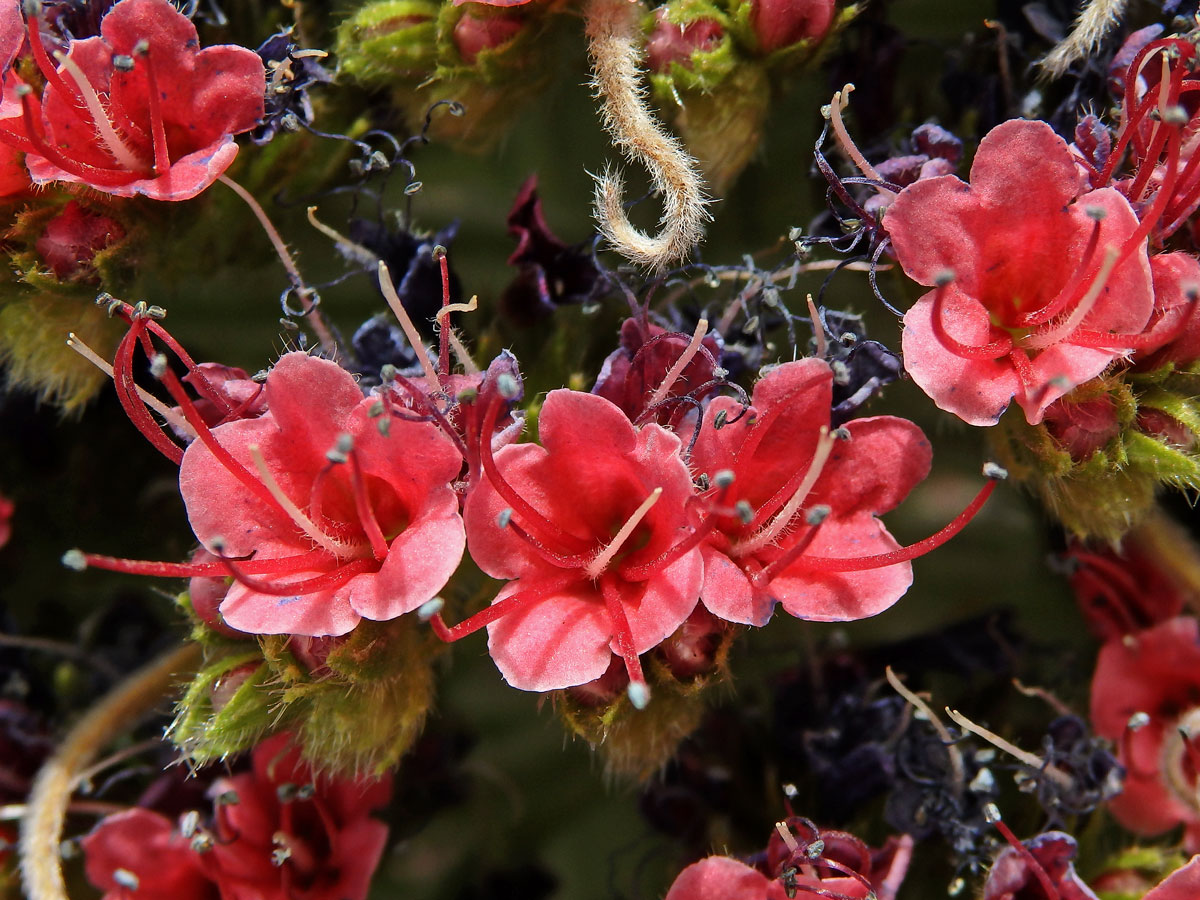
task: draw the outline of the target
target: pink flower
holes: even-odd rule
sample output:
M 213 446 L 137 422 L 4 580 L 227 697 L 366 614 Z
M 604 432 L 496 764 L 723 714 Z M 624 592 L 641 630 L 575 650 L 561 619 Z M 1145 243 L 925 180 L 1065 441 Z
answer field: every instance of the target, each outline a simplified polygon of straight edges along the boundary
M 230 165 L 238 150 L 231 136 L 254 128 L 263 114 L 266 81 L 259 55 L 243 47 L 223 45 L 200 49 L 196 27 L 167 0 L 120 0 L 102 20 L 101 35 L 71 42 L 65 59 L 55 68 L 43 46 L 36 21 L 27 29 L 31 52 L 47 84 L 40 101 L 10 73 L 5 81 L 5 102 L 0 110 L 0 141 L 27 153 L 26 163 L 35 184 L 68 180 L 125 198 L 139 193 L 158 200 L 186 200 L 202 192 Z M 0 25 L 0 51 L 11 29 L 11 20 Z
M 352 377 L 335 363 L 296 352 L 283 356 L 268 375 L 265 389 L 267 412 L 256 418 L 233 421 L 201 434 L 183 454 L 179 485 L 194 533 L 204 546 L 221 556 L 237 580 L 219 606 L 229 626 L 252 633 L 289 633 L 314 636 L 346 634 L 363 618 L 387 620 L 413 610 L 430 599 L 446 583 L 461 559 L 465 537 L 452 484 L 464 462 L 452 442 L 434 424 L 390 416 L 380 398 L 364 397 Z
M 1070 567 L 1070 585 L 1090 631 L 1102 640 L 1119 639 L 1180 615 L 1185 604 L 1186 594 L 1139 545 L 1135 538 L 1127 536 L 1119 552 L 1110 548 L 1089 549 L 1073 541 L 1064 557 Z
M 982 900 L 1097 900 L 1096 894 L 1077 876 L 1072 862 L 1077 852 L 1077 842 L 1068 834 L 1056 831 L 1048 831 L 1024 842 L 1021 848 L 1007 846 L 997 858 L 984 885 Z M 1048 898 L 1045 888 L 1048 883 L 1055 892 Z
M 1200 262 L 1192 255 L 1181 252 L 1155 254 L 1150 260 L 1154 289 L 1154 317 L 1148 325 L 1136 360 L 1139 369 L 1151 370 L 1172 362 L 1177 367 L 1185 367 L 1200 359 L 1200 317 L 1197 313 L 1197 295 L 1200 291 Z
M 1200 623 L 1193 617 L 1174 618 L 1131 636 L 1110 641 L 1101 648 L 1092 684 L 1091 717 L 1096 733 L 1117 742 L 1119 760 L 1126 769 L 1125 791 L 1109 803 L 1112 814 L 1123 825 L 1140 834 L 1155 835 L 1183 823 L 1185 827 L 1185 847 L 1193 852 L 1200 848 L 1200 803 L 1197 798 L 1197 774 L 1200 768 Z
M 830 28 L 835 10 L 835 0 L 751 0 L 750 22 L 764 52 L 769 52 L 803 41 L 819 41 Z
M 792 616 L 819 621 L 843 621 L 875 615 L 892 605 L 912 584 L 911 565 L 907 560 L 854 572 L 828 568 L 831 559 L 810 562 L 808 557 L 867 557 L 900 549 L 877 516 L 897 506 L 930 471 L 931 449 L 921 430 L 907 420 L 886 416 L 851 421 L 837 438 L 829 433 L 833 372 L 824 360 L 806 359 L 775 367 L 756 383 L 748 411 L 728 397 L 711 401 L 692 454 L 692 467 L 715 485 L 730 474 L 734 477 L 718 502 L 726 511 L 713 517 L 714 527 L 702 548 L 705 564 L 703 602 L 711 612 L 732 622 L 765 625 L 777 602 Z M 732 508 L 744 503 L 742 517 Z
M 697 52 L 707 52 L 717 49 L 725 35 L 725 29 L 716 19 L 705 17 L 690 18 L 685 24 L 676 24 L 668 20 L 668 9 L 664 6 L 656 10 L 654 25 L 646 43 L 646 65 L 650 72 L 657 73 L 668 72 L 673 62 L 688 70 L 692 68 L 692 53 Z
M 1159 884 L 1146 893 L 1143 900 L 1193 900 L 1200 895 L 1200 856 L 1193 856 L 1191 860 L 1172 873 Z
M 1115 188 L 1088 189 L 1086 176 L 1064 141 L 1044 122 L 1013 120 L 995 127 L 981 142 L 972 166 L 970 185 L 951 175 L 920 180 L 901 191 L 884 218 L 897 258 L 908 275 L 920 284 L 938 287 L 923 296 L 904 316 L 903 350 L 907 371 L 939 407 L 974 425 L 994 425 L 1014 396 L 1031 424 L 1040 422 L 1047 405 L 1126 355 L 1151 316 L 1153 293 L 1145 240 L 1151 222 L 1140 223 L 1128 201 Z
M 696 605 L 702 577 L 700 552 L 693 546 L 676 546 L 687 534 L 687 508 L 693 494 L 691 477 L 679 454 L 680 441 L 674 434 L 653 423 L 637 430 L 622 411 L 599 396 L 566 390 L 550 392 L 537 422 L 542 445 L 524 444 L 505 447 L 492 455 L 485 442 L 483 458 L 485 476 L 469 495 L 464 514 L 472 558 L 487 575 L 508 581 L 487 610 L 450 630 L 435 617 L 434 624 L 444 639 L 456 639 L 487 624 L 491 655 L 508 683 L 523 690 L 547 691 L 591 682 L 605 673 L 614 652 L 624 658 L 631 680 L 631 695 L 638 704 L 648 699 L 638 656 L 660 643 L 681 625 Z M 494 422 L 500 403 L 492 401 L 487 422 Z

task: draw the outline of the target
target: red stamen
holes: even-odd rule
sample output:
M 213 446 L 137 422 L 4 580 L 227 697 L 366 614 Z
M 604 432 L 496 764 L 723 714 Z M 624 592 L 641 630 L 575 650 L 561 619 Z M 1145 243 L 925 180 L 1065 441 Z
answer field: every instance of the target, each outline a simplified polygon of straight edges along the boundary
M 405 390 L 438 425 L 442 430 L 455 444 L 460 453 L 464 458 L 468 458 L 468 448 L 456 429 L 441 412 L 433 402 L 428 394 L 405 377 L 397 373 L 394 377 L 394 382 Z
M 584 569 L 591 559 L 591 554 L 580 554 L 569 556 L 561 555 L 548 548 L 527 532 L 516 522 L 510 520 L 504 527 L 509 528 L 529 545 L 541 559 L 556 567 L 566 569 Z
M 1131 140 L 1135 141 L 1135 154 L 1137 150 L 1138 125 L 1155 104 L 1156 98 L 1151 92 L 1139 102 L 1133 99 L 1134 109 L 1131 118 L 1127 120 L 1118 135 L 1118 140 L 1109 157 L 1101 174 L 1099 184 L 1102 186 L 1108 184 L 1114 173 L 1117 165 L 1121 159 Z
M 277 585 L 268 583 L 251 576 L 241 565 L 233 560 L 221 557 L 228 573 L 240 584 L 258 593 L 274 596 L 300 596 L 339 587 L 356 576 L 379 570 L 375 560 L 361 558 L 353 560 L 327 573 L 297 582 Z
M 677 561 L 704 541 L 715 528 L 718 518 L 717 513 L 712 513 L 702 523 L 694 527 L 693 532 L 652 561 L 634 566 L 620 566 L 619 573 L 624 580 L 635 582 L 645 580 Z
M 934 294 L 931 322 L 934 334 L 938 341 L 953 354 L 967 360 L 995 360 L 1008 354 L 1013 348 L 1012 338 L 1004 333 L 997 339 L 980 346 L 965 345 L 954 338 L 946 331 L 943 319 L 943 308 L 946 291 L 951 281 L 936 287 Z M 994 326 L 990 326 L 991 332 L 995 331 Z
M 450 627 L 446 626 L 439 610 L 430 619 L 430 623 L 437 637 L 445 642 L 455 642 L 477 631 L 507 614 L 520 609 L 579 580 L 578 577 L 564 577 L 532 589 L 515 593 L 475 614 L 462 622 Z
M 104 169 L 69 159 L 47 143 L 44 136 L 40 119 L 40 103 L 31 92 L 21 95 L 22 115 L 26 128 L 26 135 L 36 154 L 43 157 L 60 169 L 83 179 L 89 184 L 99 187 L 111 187 L 127 183 L 131 180 L 129 172 L 119 169 Z
M 355 450 L 351 449 L 348 455 L 352 471 L 352 483 L 357 513 L 370 544 L 375 559 L 381 561 L 388 556 L 389 546 L 372 508 L 359 462 Z
M 154 173 L 159 176 L 165 175 L 170 169 L 171 165 L 160 98 L 150 54 L 148 47 L 139 54 L 145 63 L 146 69 L 148 99 L 154 158 Z
M 26 29 L 29 43 L 36 65 L 47 83 L 67 95 L 79 99 L 79 91 L 72 85 L 68 85 L 67 81 L 60 75 L 45 48 L 40 35 L 40 16 L 36 17 L 26 15 Z
M 1030 400 L 1038 389 L 1034 383 L 1036 378 L 1029 357 L 1022 348 L 1015 348 L 1008 356 L 1018 380 L 1021 396 Z
M 649 700 L 649 689 L 646 683 L 639 657 L 635 648 L 632 634 L 616 582 L 615 576 L 609 574 L 600 578 L 600 586 L 610 621 L 610 625 L 620 653 L 625 663 L 630 682 L 628 695 L 636 708 L 643 708 Z
M 1083 285 L 1084 274 L 1090 269 L 1098 244 L 1102 221 L 1096 219 L 1082 258 L 1071 277 L 1057 295 L 1041 308 L 1019 316 L 1015 321 L 1015 327 L 1028 328 L 1048 323 L 1070 306 L 1074 305 L 1086 291 Z
M 113 381 L 119 401 L 133 425 L 157 450 L 177 465 L 181 463 L 184 451 L 167 436 L 148 410 L 137 393 L 132 371 L 133 354 L 139 335 L 144 329 L 145 318 L 137 318 L 118 345 L 113 364 Z
M 1008 843 L 1021 855 L 1030 870 L 1038 880 L 1047 900 L 1062 900 L 1060 893 L 1053 883 L 1048 873 L 1042 865 L 1025 845 L 1017 839 L 1015 835 L 1000 818 L 997 810 L 994 819 L 991 823 L 1005 838 Z
M 224 577 L 230 573 L 225 562 L 184 563 L 126 559 L 90 553 L 80 553 L 70 563 L 72 568 L 93 568 L 109 571 L 153 577 L 180 578 L 203 577 Z M 255 575 L 285 574 L 304 569 L 310 569 L 335 559 L 319 548 L 307 553 L 295 556 L 270 559 L 257 559 L 235 560 L 244 572 Z
M 504 401 L 498 391 L 489 404 L 485 416 L 480 443 L 481 459 L 485 473 L 498 493 L 520 517 L 526 526 L 542 532 L 543 536 L 567 548 L 571 553 L 584 553 L 593 549 L 591 542 L 568 533 L 537 511 L 503 478 L 495 462 L 490 436 L 494 432 L 500 409 Z
M 765 588 L 776 575 L 788 567 L 810 547 L 816 537 L 824 518 L 810 527 L 808 532 L 783 554 L 762 569 L 750 576 L 751 583 L 758 589 Z
M 936 533 L 914 544 L 887 553 L 862 557 L 841 558 L 804 556 L 795 561 L 806 569 L 827 572 L 865 571 L 911 560 L 934 550 L 958 534 L 980 510 L 996 487 L 997 481 L 989 480 L 970 503 L 952 522 Z
M 450 371 L 450 331 L 451 325 L 448 313 L 441 318 L 439 330 L 439 370 L 443 379 L 448 378 Z M 450 305 L 450 286 L 448 266 L 448 256 L 443 247 L 438 247 L 433 251 L 439 261 L 442 290 L 442 308 L 444 309 Z

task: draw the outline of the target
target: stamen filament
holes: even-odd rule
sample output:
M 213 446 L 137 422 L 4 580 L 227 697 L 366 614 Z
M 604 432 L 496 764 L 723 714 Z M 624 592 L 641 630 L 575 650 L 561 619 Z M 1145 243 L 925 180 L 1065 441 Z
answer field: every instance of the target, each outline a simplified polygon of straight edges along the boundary
M 1023 340 L 1023 346 L 1029 349 L 1042 349 L 1058 343 L 1071 334 L 1092 310 L 1105 287 L 1110 276 L 1122 255 L 1117 247 L 1109 246 L 1100 267 L 1087 292 L 1064 321 L 1044 332 L 1035 333 Z
M 626 541 L 631 537 L 637 527 L 662 496 L 663 491 L 662 487 L 656 487 L 643 501 L 630 517 L 626 521 L 614 537 L 586 567 L 584 571 L 586 576 L 593 581 L 599 578 Z
M 377 570 L 377 561 L 364 558 L 356 559 L 341 565 L 329 572 L 293 583 L 272 584 L 251 576 L 238 562 L 222 557 L 222 563 L 226 566 L 228 573 L 240 584 L 258 593 L 274 596 L 301 596 L 325 590 L 335 589 L 358 575 Z
M 630 682 L 628 695 L 636 708 L 643 708 L 649 701 L 650 693 L 634 643 L 632 634 L 620 595 L 613 578 L 608 577 L 601 580 L 600 585 L 613 632 L 621 656 L 625 664 Z
M 440 612 L 436 612 L 430 619 L 430 624 L 438 638 L 445 642 L 455 642 L 477 631 L 507 614 L 520 609 L 571 584 L 577 578 L 562 578 L 525 591 L 520 591 L 492 604 L 488 607 L 454 626 L 446 626 Z
M 830 105 L 830 121 L 839 145 L 862 174 L 867 178 L 882 182 L 886 181 L 861 153 L 848 134 L 842 119 L 842 111 L 848 104 L 849 94 L 856 89 L 853 83 L 847 83 L 841 91 L 835 92 Z M 895 192 L 875 185 L 876 190 L 895 197 Z
M 76 91 L 72 90 L 67 84 L 52 62 L 41 38 L 40 29 L 40 15 L 36 16 L 26 15 L 26 32 L 30 47 L 38 69 L 45 79 L 48 85 L 52 85 L 65 95 L 75 95 Z
M 448 263 L 448 256 L 444 248 L 439 246 L 434 249 L 433 253 L 436 257 L 439 264 L 442 292 L 442 307 L 436 318 L 439 335 L 439 367 L 442 377 L 448 378 L 450 371 L 450 343 L 449 339 L 451 328 L 448 309 L 451 305 Z
M 1011 352 L 1014 344 L 1011 338 L 1007 333 L 995 340 L 983 345 L 975 346 L 963 344 L 947 332 L 944 321 L 944 301 L 950 282 L 938 285 L 935 289 L 931 312 L 931 325 L 935 336 L 942 345 L 954 355 L 966 360 L 991 360 L 998 359 Z
M 205 577 L 222 577 L 228 574 L 227 560 L 215 562 L 194 562 L 184 563 L 125 559 L 103 555 L 69 551 L 72 556 L 70 563 L 72 568 L 95 568 L 109 571 L 153 577 L 178 578 Z M 277 574 L 291 572 L 304 565 L 318 566 L 322 560 L 313 557 L 326 557 L 325 551 L 315 550 L 309 553 L 296 556 L 261 560 L 255 559 L 235 560 L 245 573 L 259 575 Z
M 828 517 L 823 517 L 810 527 L 808 532 L 783 554 L 778 558 L 751 576 L 750 580 L 755 587 L 761 589 L 766 587 L 776 576 L 780 572 L 787 568 L 809 548 L 815 539 L 822 523 Z
M 139 386 L 134 385 L 137 395 L 143 403 L 165 419 L 171 426 L 195 436 L 195 432 L 181 415 Z M 68 336 L 66 345 L 106 374 L 110 379 L 114 379 L 114 371 L 111 365 L 101 357 L 72 331 Z
M 697 324 L 689 343 L 681 355 L 671 367 L 660 384 L 646 404 L 646 408 L 650 408 L 663 401 L 667 396 L 677 380 L 699 351 L 708 327 L 708 319 L 701 318 Z
M 1024 750 L 984 727 L 977 724 L 958 711 L 948 707 L 944 710 L 949 718 L 962 728 L 982 738 L 1001 750 L 1019 760 L 1026 765 L 1045 774 L 1062 787 L 1070 787 L 1073 783 L 1073 779 L 1070 775 L 1037 755 Z
M 435 317 L 437 328 L 447 330 L 450 345 L 459 364 L 463 366 L 465 372 L 470 375 L 479 374 L 480 370 L 467 349 L 462 343 L 453 327 L 449 327 L 447 323 L 450 314 L 454 312 L 472 312 L 478 308 L 478 295 L 473 295 L 468 303 L 447 303 L 437 313 Z
M 114 372 L 113 382 L 119 401 L 134 427 L 161 453 L 178 466 L 182 461 L 184 451 L 166 435 L 137 396 L 132 371 L 133 352 L 137 344 L 138 334 L 145 329 L 144 319 L 135 319 L 118 345 L 113 364 Z
M 269 470 L 260 448 L 256 443 L 248 447 L 251 458 L 263 485 L 278 505 L 306 536 L 313 540 L 316 544 L 337 558 L 341 558 L 346 555 L 349 548 L 342 545 L 324 533 L 308 519 L 282 489 Z
M 161 100 L 148 47 L 140 54 L 145 63 L 146 71 L 150 119 L 154 158 L 154 170 L 156 175 L 163 176 L 170 170 L 171 166 L 164 121 L 161 108 Z
M 1052 299 L 1041 308 L 1019 316 L 1015 323 L 1017 327 L 1024 328 L 1039 326 L 1051 321 L 1066 309 L 1074 299 L 1085 274 L 1090 269 L 1098 245 L 1101 228 L 1101 219 L 1096 219 L 1081 259 L 1073 274 L 1056 297 Z
M 534 537 L 514 520 L 510 520 L 505 527 L 510 529 L 529 545 L 543 560 L 558 568 L 577 570 L 586 566 L 588 562 L 588 557 L 582 554 L 567 556 L 558 554 L 548 548 Z
M 429 384 L 428 393 L 438 393 L 441 389 L 441 382 L 437 371 L 426 353 L 423 341 L 395 289 L 386 263 L 380 259 L 378 266 L 378 281 L 385 299 L 396 317 L 424 371 Z
M 1007 842 L 1021 855 L 1030 871 L 1035 875 L 1044 893 L 1047 900 L 1061 900 L 1062 895 L 1054 886 L 1049 874 L 1029 849 L 1016 836 L 1007 825 L 999 816 L 999 812 L 993 804 L 989 804 L 994 812 L 994 817 L 988 817 L 990 822 L 1004 837 Z
M 862 571 L 884 567 L 911 560 L 935 549 L 959 533 L 982 507 L 994 490 L 997 482 L 990 479 L 967 507 L 949 524 L 934 534 L 914 544 L 886 553 L 869 556 L 844 558 L 803 556 L 794 561 L 807 569 L 825 572 L 839 572 Z
M 117 132 L 108 114 L 94 89 L 77 63 L 66 54 L 56 53 L 55 58 L 77 86 L 79 95 L 86 107 L 96 127 L 100 142 L 117 163 L 128 172 L 139 173 L 146 169 L 146 163 L 125 142 Z
M 348 455 L 352 471 L 353 490 L 357 513 L 372 549 L 375 559 L 381 561 L 388 556 L 389 546 L 372 507 L 356 451 L 352 449 Z
M 819 478 L 837 439 L 831 435 L 828 426 L 821 426 L 815 450 L 804 478 L 785 506 L 768 524 L 755 534 L 743 541 L 738 542 L 733 549 L 734 558 L 751 554 L 774 542 L 798 512 Z

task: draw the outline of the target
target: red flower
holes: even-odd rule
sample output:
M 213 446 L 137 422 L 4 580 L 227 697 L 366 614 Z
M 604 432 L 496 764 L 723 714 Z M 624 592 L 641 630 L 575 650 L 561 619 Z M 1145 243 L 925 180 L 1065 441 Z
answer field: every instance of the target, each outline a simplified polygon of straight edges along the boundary
M 692 454 L 692 466 L 715 484 L 723 470 L 735 477 L 720 501 L 726 512 L 714 517 L 714 529 L 702 547 L 705 564 L 703 601 L 710 611 L 726 620 L 763 626 L 779 602 L 790 615 L 817 621 L 844 621 L 875 615 L 892 605 L 912 584 L 911 564 L 906 561 L 858 571 L 830 570 L 811 563 L 804 556 L 864 557 L 896 551 L 899 546 L 876 517 L 898 505 L 928 473 L 932 452 L 921 430 L 907 420 L 886 416 L 851 421 L 838 439 L 829 433 L 833 372 L 824 360 L 806 359 L 775 367 L 754 386 L 750 409 L 743 411 L 736 401 L 721 396 L 710 403 Z M 743 502 L 743 519 L 731 508 Z
M 1090 550 L 1078 542 L 1072 542 L 1065 556 L 1070 569 L 1070 584 L 1089 629 L 1101 640 L 1119 639 L 1177 616 L 1182 612 L 1187 595 L 1139 545 L 1135 537 L 1126 537 L 1120 552 L 1109 548 Z
M 1194 856 L 1190 861 L 1172 873 L 1159 884 L 1146 893 L 1142 900 L 1193 900 L 1200 895 L 1200 856 Z
M 763 51 L 768 52 L 803 41 L 819 41 L 829 29 L 833 19 L 835 8 L 835 0 L 751 0 L 750 21 Z
M 1077 875 L 1072 862 L 1077 852 L 1077 842 L 1068 834 L 1051 830 L 1024 842 L 1022 848 L 1006 847 L 997 858 L 984 885 L 982 900 L 1097 900 L 1096 895 Z M 1051 886 L 1056 893 L 1047 896 L 1045 885 Z
M 921 298 L 905 315 L 903 345 L 906 369 L 937 405 L 974 425 L 994 425 L 1014 396 L 1032 425 L 1040 422 L 1047 406 L 1077 385 L 1092 378 L 1134 347 L 1151 314 L 1154 301 L 1145 239 L 1152 222 L 1140 223 L 1128 201 L 1115 189 L 1088 190 L 1086 176 L 1067 145 L 1044 122 L 1015 120 L 998 125 L 982 140 L 973 163 L 969 185 L 952 175 L 923 179 L 904 189 L 890 206 L 885 221 L 896 255 L 907 274 L 920 284 L 938 287 Z
M 196 27 L 167 0 L 120 0 L 103 19 L 99 36 L 71 42 L 66 56 L 55 69 L 43 47 L 36 21 L 27 30 L 32 53 L 47 84 L 40 101 L 10 73 L 6 80 L 0 140 L 27 153 L 26 164 L 35 183 L 66 181 L 84 184 L 104 192 L 125 197 L 141 194 L 160 200 L 187 200 L 204 190 L 230 165 L 238 150 L 231 136 L 254 128 L 264 113 L 265 71 L 257 54 L 243 47 L 224 45 L 200 49 Z M 12 22 L 0 23 L 0 50 L 5 44 Z
M 128 900 L 131 896 L 144 900 L 216 900 L 220 895 L 217 886 L 206 874 L 199 856 L 163 815 L 146 809 L 136 808 L 104 818 L 81 842 L 85 857 L 85 869 L 88 880 L 96 887 L 104 891 L 104 900 Z
M 484 478 L 468 497 L 464 514 L 472 557 L 486 574 L 509 581 L 485 612 L 452 630 L 433 621 L 443 638 L 454 639 L 487 624 L 491 655 L 508 682 L 521 690 L 546 691 L 590 682 L 603 675 L 614 652 L 626 660 L 636 703 L 647 699 L 638 657 L 670 636 L 695 608 L 702 576 L 700 553 L 694 546 L 676 546 L 687 533 L 687 505 L 694 492 L 690 475 L 679 454 L 680 439 L 654 423 L 637 430 L 621 410 L 599 396 L 566 390 L 551 391 L 538 417 L 542 446 L 527 444 L 504 447 L 493 456 L 484 441 Z M 488 418 L 493 421 L 500 405 L 493 401 Z
M 1186 847 L 1193 852 L 1200 848 L 1200 803 L 1197 792 L 1197 774 L 1200 770 L 1200 623 L 1188 616 L 1169 620 L 1126 638 L 1107 642 L 1100 652 L 1092 685 L 1091 716 L 1096 733 L 1118 742 L 1118 759 L 1127 769 L 1124 792 L 1110 802 L 1110 810 L 1120 823 L 1140 834 L 1153 835 L 1184 823 Z
M 387 839 L 388 827 L 369 814 L 391 800 L 391 778 L 354 780 L 315 775 L 289 743 L 289 735 L 279 735 L 260 744 L 253 752 L 253 772 L 216 780 L 210 792 L 216 801 L 211 848 L 204 853 L 211 874 L 220 886 L 224 900 L 364 900 Z
M 124 228 L 108 217 L 85 211 L 77 202 L 72 200 L 47 225 L 35 245 L 37 251 L 49 266 L 56 279 L 63 281 L 85 278 L 92 274 L 94 258 L 98 252 L 124 236 Z
M 387 839 L 388 827 L 369 815 L 391 798 L 391 778 L 356 780 L 315 775 L 301 760 L 288 735 L 277 735 L 254 748 L 252 772 L 219 779 L 213 783 L 214 813 L 209 827 L 201 826 L 192 813 L 184 834 L 163 816 L 146 809 L 135 809 L 105 818 L 82 842 L 87 878 L 106 893 L 105 900 L 275 900 L 364 900 Z
M 458 476 L 463 459 L 451 441 L 434 424 L 388 416 L 379 398 L 364 397 L 351 375 L 332 362 L 297 353 L 285 354 L 270 372 L 265 389 L 268 411 L 259 417 L 229 422 L 201 435 L 183 454 L 179 483 L 194 533 L 209 550 L 217 550 L 237 579 L 219 608 L 229 626 L 252 633 L 289 633 L 314 636 L 345 634 L 363 618 L 388 620 L 423 605 L 446 583 L 461 559 L 465 539 L 456 496 L 449 482 Z
M 1200 262 L 1192 255 L 1181 252 L 1152 255 L 1150 262 L 1153 276 L 1155 316 L 1147 328 L 1137 361 L 1139 369 L 1150 370 L 1172 362 L 1178 367 L 1185 367 L 1200 359 L 1200 315 L 1196 315 L 1197 295 L 1200 290 Z

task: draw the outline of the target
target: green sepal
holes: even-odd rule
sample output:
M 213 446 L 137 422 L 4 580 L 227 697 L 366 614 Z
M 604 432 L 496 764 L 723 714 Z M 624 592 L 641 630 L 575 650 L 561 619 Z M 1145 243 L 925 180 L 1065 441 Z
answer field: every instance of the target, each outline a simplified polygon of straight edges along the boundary
M 239 652 L 219 654 L 196 674 L 176 707 L 176 717 L 166 734 L 195 764 L 201 765 L 234 756 L 249 750 L 276 725 L 269 698 L 269 685 L 272 675 L 270 667 L 264 660 L 256 644 Z M 221 680 L 240 668 L 252 665 L 257 666 L 218 712 L 213 709 L 211 695 Z
M 1125 437 L 1125 445 L 1131 467 L 1165 485 L 1182 490 L 1200 491 L 1200 459 L 1195 454 L 1182 451 L 1150 436 L 1137 431 L 1129 431 Z
M 726 31 L 721 41 L 710 50 L 695 49 L 691 54 L 688 66 L 673 60 L 667 72 L 653 73 L 649 76 L 656 100 L 663 106 L 672 101 L 677 92 L 711 91 L 719 87 L 743 62 L 730 32 L 730 18 L 722 9 L 707 0 L 675 0 L 658 9 L 665 10 L 664 18 L 669 24 L 683 26 L 702 19 L 714 20 Z M 655 10 L 643 18 L 643 30 L 648 37 L 657 23 L 659 10 Z
M 403 79 L 425 76 L 432 72 L 437 62 L 437 21 L 440 4 L 432 0 L 380 0 L 362 6 L 337 26 L 335 50 L 339 77 L 367 86 L 391 86 Z

